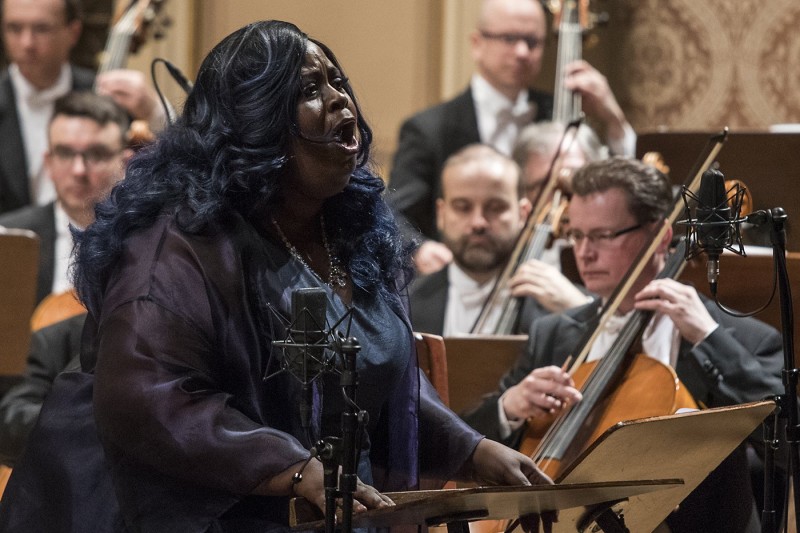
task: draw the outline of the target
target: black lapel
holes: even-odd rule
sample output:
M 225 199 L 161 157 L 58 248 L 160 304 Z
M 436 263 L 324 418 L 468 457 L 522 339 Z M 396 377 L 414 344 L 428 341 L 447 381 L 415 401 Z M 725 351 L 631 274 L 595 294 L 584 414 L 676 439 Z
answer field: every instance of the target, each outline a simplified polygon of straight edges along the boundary
M 14 94 L 10 78 L 6 69 L 0 77 L 0 212 L 5 212 L 30 204 L 26 158 L 14 98 Z

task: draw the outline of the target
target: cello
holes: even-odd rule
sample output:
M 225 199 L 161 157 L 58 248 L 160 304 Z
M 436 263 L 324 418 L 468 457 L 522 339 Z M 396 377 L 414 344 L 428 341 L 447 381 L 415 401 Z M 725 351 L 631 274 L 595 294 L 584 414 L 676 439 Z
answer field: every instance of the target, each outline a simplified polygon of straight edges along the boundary
M 676 198 L 672 211 L 666 219 L 654 232 L 649 245 L 642 250 L 604 307 L 596 328 L 589 331 L 579 344 L 578 354 L 569 372 L 577 382 L 582 381 L 583 400 L 560 414 L 541 438 L 536 434 L 541 428 L 538 421 L 532 421 L 523 439 L 521 451 L 530 454 L 539 467 L 557 480 L 571 459 L 575 457 L 609 427 L 622 420 L 661 414 L 672 414 L 680 406 L 690 407 L 693 402 L 680 392 L 674 370 L 653 360 L 641 364 L 639 355 L 632 361 L 628 354 L 631 345 L 638 339 L 650 319 L 650 314 L 637 310 L 629 320 L 607 354 L 598 362 L 586 363 L 590 349 L 610 317 L 614 315 L 631 290 L 646 264 L 654 254 L 671 226 L 684 209 L 680 198 Z M 638 370 L 656 365 L 664 366 L 667 372 L 665 389 L 670 392 L 666 401 L 661 405 L 649 406 L 640 401 L 625 402 L 623 388 L 625 382 L 636 388 L 642 380 Z M 709 153 L 683 186 L 693 192 L 698 189 L 702 174 L 716 158 L 727 136 L 727 127 L 721 134 L 710 139 Z M 686 243 L 682 242 L 669 258 L 659 277 L 677 278 L 685 265 L 683 249 Z M 656 388 L 648 384 L 646 396 L 652 396 Z M 637 412 L 629 408 L 630 403 L 643 409 Z M 617 403 L 611 400 L 619 396 Z M 622 403 L 622 409 L 614 408 Z M 622 379 L 629 372 L 629 377 Z
M 693 398 L 682 388 L 673 368 L 643 354 L 635 354 L 632 348 L 650 321 L 653 313 L 646 311 L 633 311 L 611 347 L 598 362 L 584 363 L 591 348 L 609 318 L 616 313 L 622 303 L 628 300 L 638 279 L 657 251 L 661 250 L 672 223 L 683 209 L 676 199 L 672 213 L 652 231 L 650 243 L 643 248 L 612 295 L 608 299 L 595 329 L 589 329 L 579 344 L 578 357 L 570 372 L 584 396 L 581 401 L 568 407 L 555 417 L 530 419 L 519 451 L 530 455 L 538 467 L 558 483 L 570 469 L 574 460 L 609 427 L 621 421 L 651 416 L 674 414 L 679 408 L 696 408 Z M 685 265 L 683 248 L 685 241 L 668 258 L 658 278 L 676 278 Z M 725 132 L 712 140 L 713 146 L 694 177 L 685 185 L 688 190 L 696 190 L 703 172 L 715 158 L 726 136 Z M 491 529 L 481 526 L 482 531 L 507 530 L 507 523 L 495 524 Z

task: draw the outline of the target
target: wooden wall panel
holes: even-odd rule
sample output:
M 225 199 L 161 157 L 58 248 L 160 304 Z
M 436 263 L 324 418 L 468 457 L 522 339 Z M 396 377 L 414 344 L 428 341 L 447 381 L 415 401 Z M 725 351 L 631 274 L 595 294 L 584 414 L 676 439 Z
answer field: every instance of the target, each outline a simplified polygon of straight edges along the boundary
M 371 0 L 227 0 L 204 0 L 201 12 L 201 57 L 226 35 L 249 22 L 264 19 L 279 19 L 294 23 L 305 32 L 329 45 L 343 65 L 354 86 L 364 112 L 374 131 L 375 137 L 373 158 L 385 171 L 393 153 L 400 122 L 415 109 L 438 100 L 441 68 L 441 2 L 426 0 L 404 0 L 400 2 L 376 2 Z
M 800 122 L 800 39 L 796 30 L 800 22 L 800 4 L 794 0 L 739 0 L 735 2 L 724 0 L 623 0 L 629 12 L 629 26 L 619 36 L 620 63 L 627 66 L 620 71 L 619 84 L 627 86 L 628 99 L 626 111 L 635 127 L 640 130 L 664 126 L 673 129 L 713 129 L 726 125 L 738 130 L 764 129 L 775 123 Z

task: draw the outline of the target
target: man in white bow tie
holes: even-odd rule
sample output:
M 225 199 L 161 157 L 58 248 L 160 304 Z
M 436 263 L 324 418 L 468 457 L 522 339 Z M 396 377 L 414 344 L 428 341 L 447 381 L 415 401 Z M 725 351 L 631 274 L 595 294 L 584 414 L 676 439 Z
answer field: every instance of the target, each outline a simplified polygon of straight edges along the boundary
M 416 114 L 402 124 L 389 182 L 389 201 L 407 225 L 405 232 L 423 242 L 414 259 L 417 269 L 422 274 L 436 271 L 450 261 L 451 255 L 440 241 L 435 222 L 435 203 L 441 192 L 440 177 L 443 164 L 449 156 L 468 144 L 479 143 L 489 144 L 505 155 L 509 155 L 521 129 L 532 122 L 552 119 L 553 95 L 531 88 L 541 69 L 546 33 L 545 13 L 539 0 L 484 0 L 470 43 L 476 70 L 467 89 L 454 98 Z M 566 66 L 564 83 L 567 89 L 581 93 L 584 111 L 605 128 L 607 143 L 613 153 L 633 156 L 636 136 L 614 96 L 605 77 L 585 61 L 575 61 Z
M 568 211 L 570 222 L 569 237 L 574 247 L 579 272 L 587 289 L 601 297 L 592 303 L 538 320 L 532 326 L 526 352 L 502 379 L 499 389 L 463 418 L 488 437 L 513 445 L 518 443 L 529 419 L 557 412 L 582 399 L 570 376 L 561 367 L 586 332 L 596 327 L 602 305 L 607 302 L 659 225 L 663 224 L 674 203 L 668 178 L 655 169 L 635 160 L 615 157 L 608 160 L 591 163 L 578 170 L 573 179 L 573 194 Z M 654 311 L 654 317 L 645 329 L 641 342 L 644 353 L 674 368 L 683 384 L 700 406 L 717 407 L 758 400 L 781 392 L 782 342 L 780 334 L 770 326 L 751 318 L 735 318 L 721 312 L 712 301 L 698 295 L 695 289 L 670 279 L 655 279 L 664 267 L 672 234 L 670 229 L 660 240 L 655 254 L 649 259 L 613 318 L 592 345 L 588 360 L 603 358 L 629 316 L 636 310 Z M 696 490 L 732 492 L 731 498 L 690 496 L 667 520 L 673 532 L 706 531 L 746 532 L 759 531 L 744 451 L 741 446 Z

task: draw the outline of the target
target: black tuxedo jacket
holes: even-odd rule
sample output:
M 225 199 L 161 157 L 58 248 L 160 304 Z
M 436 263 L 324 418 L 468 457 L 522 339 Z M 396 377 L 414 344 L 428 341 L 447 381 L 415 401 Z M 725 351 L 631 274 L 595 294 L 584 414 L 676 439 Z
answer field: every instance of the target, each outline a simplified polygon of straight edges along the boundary
M 410 312 L 412 324 L 414 331 L 442 335 L 449 288 L 448 268 L 446 267 L 439 271 L 424 277 L 415 280 L 410 289 Z M 526 298 L 520 314 L 520 318 L 514 333 L 519 334 L 527 334 L 532 323 L 537 319 L 549 313 L 534 298 Z
M 36 300 L 37 304 L 52 292 L 55 266 L 55 243 L 56 239 L 55 214 L 55 204 L 51 203 L 41 206 L 28 206 L 0 216 L 0 226 L 11 228 L 27 229 L 33 231 L 39 236 L 40 242 L 39 268 L 38 272 Z
M 782 338 L 774 328 L 752 318 L 734 318 L 721 312 L 713 302 L 702 297 L 706 307 L 720 327 L 695 347 L 684 341 L 680 347 L 675 371 L 694 398 L 708 407 L 718 407 L 759 400 L 782 391 L 781 370 L 783 365 Z M 672 514 L 667 521 L 674 533 L 704 531 L 759 532 L 744 446 L 740 446 L 682 503 L 678 512 Z M 529 344 L 512 369 L 502 378 L 497 391 L 486 397 L 478 407 L 462 416 L 472 426 L 490 438 L 501 440 L 498 413 L 498 400 L 504 391 L 522 380 L 533 369 L 549 365 L 561 366 L 587 330 L 597 325 L 600 302 L 596 302 L 538 320 L 531 328 Z M 518 443 L 524 427 L 504 441 L 512 446 Z
M 68 367 L 78 369 L 80 365 L 79 359 L 81 335 L 86 315 L 84 313 L 41 329 L 33 333 L 23 381 L 10 390 L 0 402 L 0 462 L 12 466 L 23 451 L 28 437 L 38 417 L 42 404 L 50 391 L 56 376 Z
M 441 195 L 440 176 L 445 159 L 466 145 L 481 142 L 471 89 L 468 89 L 453 99 L 424 110 L 405 121 L 401 127 L 398 145 L 393 162 L 390 178 L 388 199 L 404 225 L 406 234 L 419 232 L 427 238 L 438 239 L 435 221 L 435 201 Z M 549 120 L 552 116 L 553 96 L 532 89 L 529 93 L 531 102 L 536 103 L 537 109 L 534 121 Z
M 680 346 L 676 369 L 678 376 L 695 399 L 709 407 L 718 407 L 759 400 L 782 391 L 781 370 L 783 365 L 782 338 L 775 329 L 760 321 L 749 318 L 734 318 L 721 312 L 713 302 L 701 296 L 707 309 L 720 327 L 694 348 L 685 341 Z M 504 391 L 518 383 L 535 368 L 551 365 L 561 366 L 568 355 L 572 353 L 585 332 L 597 324 L 600 301 L 596 300 L 588 304 L 569 310 L 561 314 L 544 317 L 532 325 L 528 346 L 517 362 L 502 379 L 496 392 L 486 398 L 478 408 L 464 415 L 465 419 L 479 431 L 496 440 L 500 440 L 497 401 Z
M 4 70 L 0 75 L 0 213 L 11 211 L 31 204 L 30 191 L 27 162 L 12 83 L 8 71 Z M 95 73 L 86 69 L 72 66 L 73 90 L 88 90 L 92 88 Z

